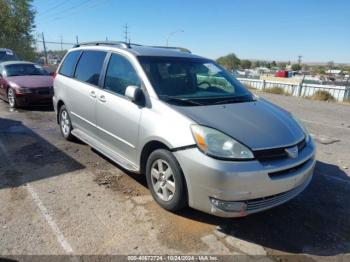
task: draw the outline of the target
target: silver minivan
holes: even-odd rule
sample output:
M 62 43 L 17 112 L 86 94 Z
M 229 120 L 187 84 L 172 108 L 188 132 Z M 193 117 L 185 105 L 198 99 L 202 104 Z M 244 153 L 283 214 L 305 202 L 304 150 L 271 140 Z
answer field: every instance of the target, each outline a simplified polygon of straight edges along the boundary
M 315 164 L 315 145 L 309 134 L 301 122 L 289 112 L 251 93 L 238 81 L 214 61 L 194 55 L 186 50 L 143 46 L 118 42 L 94 42 L 77 45 L 69 51 L 58 69 L 54 81 L 54 105 L 62 135 L 68 140 L 79 138 L 127 170 L 146 175 L 148 186 L 156 202 L 164 208 L 173 211 L 189 206 L 208 213 L 224 217 L 238 217 L 261 211 L 281 204 L 300 194 L 311 181 Z

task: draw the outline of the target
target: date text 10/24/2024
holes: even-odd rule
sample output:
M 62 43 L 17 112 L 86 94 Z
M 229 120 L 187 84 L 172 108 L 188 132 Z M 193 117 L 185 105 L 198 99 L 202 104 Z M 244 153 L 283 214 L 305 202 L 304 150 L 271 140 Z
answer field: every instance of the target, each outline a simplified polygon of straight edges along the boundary
M 205 255 L 198 255 L 194 256 L 188 255 L 189 256 L 175 255 L 164 255 L 166 256 L 158 255 L 136 255 L 132 256 L 128 256 L 127 259 L 129 261 L 217 261 L 219 260 L 217 256 Z

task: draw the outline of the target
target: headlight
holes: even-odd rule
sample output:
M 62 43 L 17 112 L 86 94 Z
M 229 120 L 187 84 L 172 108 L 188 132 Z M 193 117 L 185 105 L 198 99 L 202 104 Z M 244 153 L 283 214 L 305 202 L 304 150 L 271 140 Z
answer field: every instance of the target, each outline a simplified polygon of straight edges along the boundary
M 198 147 L 202 152 L 208 155 L 219 158 L 228 159 L 237 159 L 241 160 L 254 159 L 253 153 L 245 146 L 223 133 L 217 130 L 210 128 L 198 125 L 192 125 L 191 127 L 192 133 L 194 137 Z
M 306 127 L 299 118 L 292 114 L 293 119 L 294 119 L 303 131 L 305 135 L 305 141 L 308 142 L 309 142 L 310 136 L 309 132 Z
M 17 89 L 19 93 L 24 94 L 32 93 L 32 90 L 29 88 L 19 88 Z

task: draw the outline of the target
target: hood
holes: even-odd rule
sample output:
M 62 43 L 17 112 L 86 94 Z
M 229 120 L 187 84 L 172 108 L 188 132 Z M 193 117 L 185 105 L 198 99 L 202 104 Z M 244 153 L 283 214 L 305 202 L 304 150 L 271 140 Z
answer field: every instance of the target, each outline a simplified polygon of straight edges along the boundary
M 198 124 L 214 128 L 230 136 L 254 150 L 281 147 L 292 145 L 297 143 L 304 138 L 304 134 L 302 130 L 288 112 L 264 100 L 260 99 L 253 102 L 236 103 L 221 105 L 197 106 L 189 107 L 173 106 L 174 109 L 180 112 L 193 120 Z
M 19 87 L 34 88 L 46 87 L 53 86 L 53 78 L 52 76 L 40 75 L 31 75 L 27 76 L 19 76 L 7 77 L 7 79 L 11 84 L 11 82 L 17 84 Z

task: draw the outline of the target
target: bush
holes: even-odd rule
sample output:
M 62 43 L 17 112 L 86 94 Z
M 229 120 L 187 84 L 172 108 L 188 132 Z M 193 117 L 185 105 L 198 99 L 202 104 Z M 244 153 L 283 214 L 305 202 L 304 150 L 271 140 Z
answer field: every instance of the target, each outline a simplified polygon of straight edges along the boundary
M 335 100 L 333 96 L 328 92 L 323 90 L 319 90 L 315 92 L 311 97 L 311 99 L 315 100 L 324 101 L 333 101 Z
M 284 90 L 284 89 L 280 87 L 275 86 L 271 88 L 266 88 L 264 91 L 268 93 L 276 94 L 285 95 L 289 95 L 289 93 Z

